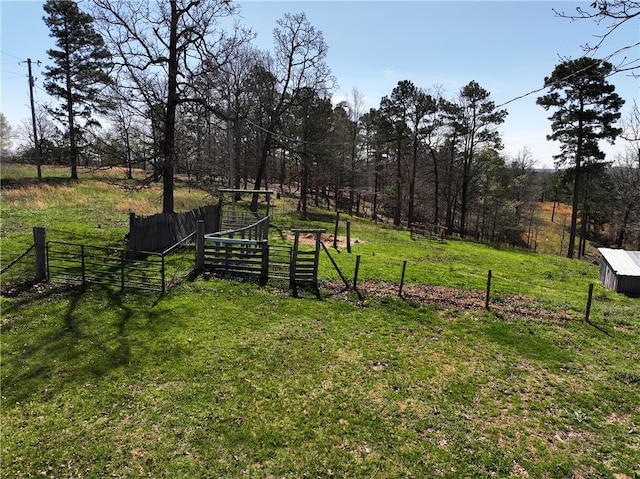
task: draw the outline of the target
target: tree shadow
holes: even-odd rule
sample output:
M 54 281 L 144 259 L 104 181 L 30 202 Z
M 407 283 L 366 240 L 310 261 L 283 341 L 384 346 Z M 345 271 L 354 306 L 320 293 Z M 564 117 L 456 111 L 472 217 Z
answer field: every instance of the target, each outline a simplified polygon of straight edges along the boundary
M 3 349 L 2 372 L 3 395 L 8 404 L 27 401 L 32 397 L 44 394 L 52 394 L 74 384 L 87 384 L 122 367 L 129 367 L 136 362 L 134 343 L 139 343 L 135 330 L 142 332 L 142 327 L 154 334 L 161 334 L 160 324 L 165 320 L 165 327 L 174 327 L 174 324 L 151 311 L 158 302 L 142 293 L 122 292 L 107 287 L 93 286 L 91 288 L 75 287 L 62 291 L 55 289 L 38 296 L 37 300 L 42 304 L 52 303 L 53 309 L 37 320 L 15 319 L 21 324 L 3 324 Z M 18 318 L 21 309 L 28 307 L 29 299 L 13 302 L 10 308 Z M 64 304 L 64 309 L 55 311 L 55 304 Z M 110 313 L 102 317 L 99 313 L 107 308 Z M 31 303 L 35 298 L 31 295 Z

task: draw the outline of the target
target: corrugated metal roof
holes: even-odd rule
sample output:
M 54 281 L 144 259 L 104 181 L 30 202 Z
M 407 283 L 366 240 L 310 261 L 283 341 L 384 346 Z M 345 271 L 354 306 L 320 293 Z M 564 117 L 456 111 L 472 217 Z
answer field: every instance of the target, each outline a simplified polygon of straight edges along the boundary
M 615 272 L 619 276 L 640 276 L 640 251 L 627 251 L 619 249 L 599 248 L 599 251 L 603 257 Z

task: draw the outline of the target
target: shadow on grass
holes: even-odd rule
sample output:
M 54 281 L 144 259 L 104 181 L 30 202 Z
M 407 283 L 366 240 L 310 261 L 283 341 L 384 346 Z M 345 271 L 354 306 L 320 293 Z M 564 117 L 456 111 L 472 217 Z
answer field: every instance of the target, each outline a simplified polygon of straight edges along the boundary
M 11 189 L 15 189 L 30 186 L 40 185 L 61 186 L 73 185 L 77 184 L 79 180 L 74 180 L 68 177 L 46 177 L 39 180 L 36 178 L 2 178 L 1 184 L 2 188 Z
M 502 323 L 495 323 L 488 326 L 486 330 L 487 335 L 490 340 L 506 348 L 510 349 L 519 355 L 530 360 L 544 363 L 549 367 L 554 367 L 560 364 L 568 363 L 574 359 L 574 355 L 570 352 L 541 337 L 536 332 L 531 329 L 523 328 L 517 329 L 510 325 Z
M 157 303 L 153 303 L 153 298 L 133 297 L 136 293 L 118 291 L 104 287 L 93 286 L 89 289 L 79 287 L 62 291 L 58 288 L 37 295 L 37 301 L 54 304 L 64 304 L 64 310 L 48 312 L 39 319 L 29 320 L 25 318 L 12 321 L 22 321 L 20 325 L 3 324 L 3 350 L 2 373 L 3 395 L 8 404 L 27 401 L 33 396 L 53 394 L 71 384 L 84 384 L 110 373 L 118 368 L 130 366 L 138 361 L 133 344 L 142 342 L 145 331 L 153 336 L 164 334 L 167 328 L 177 327 L 170 321 L 163 321 L 162 316 L 151 311 Z M 13 303 L 11 308 L 19 318 L 21 308 L 28 308 L 29 299 L 25 298 Z M 67 301 L 52 300 L 53 295 L 63 296 Z M 146 354 L 144 346 L 139 352 Z M 160 359 L 169 360 L 176 355 Z M 34 301 L 33 295 L 29 295 L 30 301 Z

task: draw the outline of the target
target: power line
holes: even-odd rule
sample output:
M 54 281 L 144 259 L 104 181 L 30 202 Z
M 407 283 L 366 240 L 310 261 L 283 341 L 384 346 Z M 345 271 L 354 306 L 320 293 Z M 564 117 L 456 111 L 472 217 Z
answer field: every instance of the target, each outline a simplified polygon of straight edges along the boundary
M 0 50 L 0 54 L 1 53 L 4 55 L 8 56 L 17 60 L 21 62 L 22 61 L 23 61 L 22 59 L 16 56 L 6 52 L 2 50 Z
M 521 99 L 540 92 L 550 87 L 552 85 L 545 85 L 545 86 L 538 88 L 517 96 L 496 106 L 496 109 Z M 610 54 L 600 61 L 608 61 L 615 56 L 624 51 L 635 47 L 640 46 L 640 42 L 623 47 Z M 600 63 L 594 63 L 578 71 L 572 73 L 561 79 L 556 82 L 557 83 L 567 80 L 588 70 L 597 66 Z M 608 76 L 612 76 L 620 71 L 614 70 Z M 588 58 L 590 57 L 584 56 L 580 58 Z
M 11 71 L 4 69 L 0 69 L 1 72 L 12 75 L 15 75 L 16 78 L 23 78 L 27 75 L 24 75 L 24 74 Z

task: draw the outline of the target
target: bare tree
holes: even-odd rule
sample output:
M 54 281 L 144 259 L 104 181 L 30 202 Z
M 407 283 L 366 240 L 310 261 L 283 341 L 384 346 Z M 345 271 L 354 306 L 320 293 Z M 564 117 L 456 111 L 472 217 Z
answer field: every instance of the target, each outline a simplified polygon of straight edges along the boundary
M 5 115 L 0 112 L 0 155 L 3 159 L 10 155 L 12 143 L 14 136 L 14 131 L 12 127 L 7 120 Z
M 57 151 L 63 144 L 63 133 L 56 125 L 49 115 L 50 108 L 37 106 L 35 111 L 36 127 L 36 132 L 38 140 L 38 147 L 43 162 L 52 162 L 51 153 L 54 146 Z M 31 120 L 25 120 L 20 126 L 18 130 L 18 135 L 20 143 L 18 147 L 19 155 L 30 161 L 35 160 L 33 126 Z M 67 152 L 59 151 L 60 156 L 64 156 Z
M 148 109 L 162 115 L 163 125 L 160 139 L 161 169 L 163 180 L 163 212 L 173 212 L 174 171 L 176 162 L 176 110 L 181 103 L 203 99 L 190 97 L 188 87 L 205 58 L 213 68 L 225 64 L 237 45 L 245 40 L 242 30 L 235 30 L 232 36 L 227 35 L 218 25 L 219 18 L 230 16 L 237 11 L 228 0 L 177 0 L 150 2 L 125 2 L 118 0 L 94 0 L 96 19 L 101 23 L 111 45 L 120 80 L 126 82 L 128 87 L 140 99 L 147 102 Z M 154 103 L 155 99 L 146 97 L 145 85 L 150 83 L 161 86 L 164 96 L 161 103 Z
M 206 97 L 209 114 L 224 121 L 227 135 L 226 140 L 228 152 L 228 186 L 232 188 L 240 188 L 240 162 L 243 143 L 247 143 L 251 135 L 249 131 L 259 125 L 251 124 L 251 113 L 260 102 L 260 88 L 256 88 L 257 72 L 263 69 L 268 60 L 268 55 L 252 46 L 247 44 L 239 47 L 232 58 L 226 63 L 217 68 L 208 66 L 208 61 L 203 64 L 203 74 L 194 85 L 194 89 Z M 207 123 L 211 122 L 213 118 L 207 118 Z M 215 109 L 210 107 L 215 104 Z
M 349 201 L 348 210 L 349 214 L 353 214 L 354 197 L 357 187 L 357 166 L 360 153 L 359 148 L 362 139 L 360 134 L 362 127 L 360 119 L 364 113 L 364 96 L 355 86 L 347 103 L 348 130 L 349 152 Z M 358 213 L 359 207 L 359 200 L 356 205 L 356 213 Z
M 577 6 L 574 13 L 553 10 L 558 16 L 572 20 L 594 20 L 599 27 L 603 23 L 606 31 L 595 35 L 596 43 L 583 45 L 583 49 L 588 53 L 597 53 L 614 34 L 626 24 L 632 22 L 640 16 L 640 1 L 626 0 L 592 0 L 587 7 Z M 640 57 L 636 56 L 628 57 L 627 53 L 640 46 L 640 40 L 622 46 L 604 59 L 612 63 L 615 71 L 632 71 L 635 75 L 640 68 Z M 617 61 L 613 58 L 619 55 L 623 55 L 622 59 Z
M 628 116 L 622 123 L 623 131 L 621 137 L 628 141 L 625 152 L 619 155 L 610 171 L 616 186 L 616 194 L 617 210 L 620 216 L 616 242 L 617 248 L 622 248 L 629 236 L 633 235 L 634 229 L 637 236 L 637 247 L 640 247 L 640 114 L 640 110 L 635 102 Z
M 255 189 L 260 189 L 265 178 L 268 160 L 275 143 L 278 127 L 283 117 L 297 102 L 297 96 L 310 89 L 324 94 L 333 87 L 335 81 L 328 67 L 324 61 L 328 50 L 322 32 L 313 27 L 304 13 L 286 14 L 278 21 L 273 33 L 275 48 L 271 71 L 264 77 L 275 80 L 275 89 L 271 105 L 261 105 L 266 116 L 262 126 L 264 132 L 260 156 L 255 177 Z

